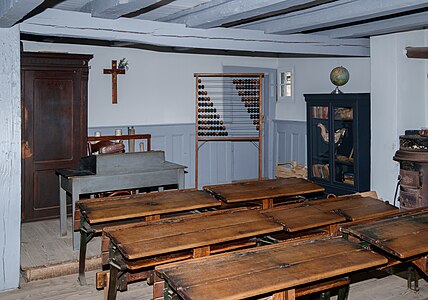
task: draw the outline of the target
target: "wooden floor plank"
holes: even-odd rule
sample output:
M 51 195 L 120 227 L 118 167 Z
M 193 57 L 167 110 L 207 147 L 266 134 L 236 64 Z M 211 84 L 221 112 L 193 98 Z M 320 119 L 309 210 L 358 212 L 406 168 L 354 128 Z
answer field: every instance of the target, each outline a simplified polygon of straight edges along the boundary
M 59 220 L 53 219 L 54 220 L 49 220 L 27 223 L 23 223 L 21 227 L 21 269 L 25 271 L 32 268 L 40 268 L 46 266 L 59 264 L 65 262 L 78 262 L 79 251 L 73 251 L 71 241 L 71 233 L 67 232 L 67 236 L 63 237 L 60 236 L 59 227 Z M 100 237 L 97 237 L 88 244 L 87 257 L 96 257 L 100 255 L 101 243 Z M 71 225 L 71 218 L 67 219 L 69 229 Z

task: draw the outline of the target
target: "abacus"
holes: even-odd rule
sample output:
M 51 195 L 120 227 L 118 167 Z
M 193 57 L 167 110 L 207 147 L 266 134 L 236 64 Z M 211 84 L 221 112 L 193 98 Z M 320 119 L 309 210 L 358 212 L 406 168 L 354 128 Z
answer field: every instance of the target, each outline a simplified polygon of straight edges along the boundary
M 244 73 L 197 73 L 193 75 L 196 79 L 196 120 L 195 181 L 196 189 L 198 186 L 198 152 L 200 147 L 199 142 L 203 143 L 213 141 L 248 141 L 255 143 L 258 148 L 259 153 L 258 172 L 258 178 L 262 179 L 262 100 L 263 74 L 255 73 L 246 74 Z

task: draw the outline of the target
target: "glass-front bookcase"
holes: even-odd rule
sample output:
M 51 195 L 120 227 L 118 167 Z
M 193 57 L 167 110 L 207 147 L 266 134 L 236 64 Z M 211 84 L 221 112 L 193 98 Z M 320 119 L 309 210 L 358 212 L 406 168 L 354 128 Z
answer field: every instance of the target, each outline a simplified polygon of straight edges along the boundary
M 326 188 L 326 192 L 339 195 L 370 190 L 370 93 L 353 93 L 351 94 L 304 94 L 307 105 L 307 151 L 308 179 L 318 183 Z

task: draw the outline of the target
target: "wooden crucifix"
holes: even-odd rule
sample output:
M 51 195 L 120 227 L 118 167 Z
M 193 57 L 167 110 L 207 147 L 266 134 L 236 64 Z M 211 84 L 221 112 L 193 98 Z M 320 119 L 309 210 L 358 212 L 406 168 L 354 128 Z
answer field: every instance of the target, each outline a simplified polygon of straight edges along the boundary
M 125 74 L 125 69 L 118 69 L 117 66 L 117 62 L 116 60 L 112 60 L 112 68 L 110 69 L 104 69 L 104 74 L 111 74 L 112 76 L 112 104 L 117 104 L 117 75 L 120 74 Z

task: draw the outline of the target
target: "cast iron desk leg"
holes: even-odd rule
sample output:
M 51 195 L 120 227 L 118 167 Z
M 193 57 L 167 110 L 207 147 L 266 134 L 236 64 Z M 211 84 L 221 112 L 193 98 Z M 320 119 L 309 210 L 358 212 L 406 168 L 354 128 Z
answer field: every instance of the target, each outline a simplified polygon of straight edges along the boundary
M 60 235 L 62 236 L 66 236 L 67 234 L 67 220 L 66 197 L 66 191 L 62 188 L 62 184 L 63 176 L 59 175 L 59 179 L 60 207 Z
M 86 285 L 85 270 L 86 249 L 87 245 L 87 239 L 88 235 L 86 231 L 81 229 L 80 231 L 81 237 L 80 249 L 79 258 L 79 279 L 80 285 Z
M 93 231 L 89 231 L 89 234 L 88 231 L 83 227 L 82 226 L 80 230 L 81 238 L 80 248 L 79 257 L 79 279 L 80 285 L 86 285 L 85 270 L 85 261 L 86 257 L 87 243 L 93 238 L 95 234 Z
M 72 190 L 71 194 L 72 202 L 72 231 L 71 229 L 72 238 L 73 250 L 78 250 L 79 248 L 80 241 L 79 232 L 74 232 L 75 212 L 75 207 L 76 203 L 79 199 L 80 194 L 81 192 L 80 187 L 80 183 L 78 178 L 73 178 L 72 181 Z
M 110 274 L 109 279 L 108 292 L 107 299 L 110 300 L 114 300 L 116 299 L 117 291 L 117 279 L 119 272 L 119 270 L 114 266 L 110 265 Z
M 348 284 L 344 286 L 339 289 L 338 294 L 338 300 L 344 300 L 348 299 L 349 290 L 350 286 L 349 284 Z
M 182 168 L 181 170 L 177 170 L 178 174 L 178 189 L 180 189 L 180 190 L 185 188 L 185 176 L 184 171 Z

